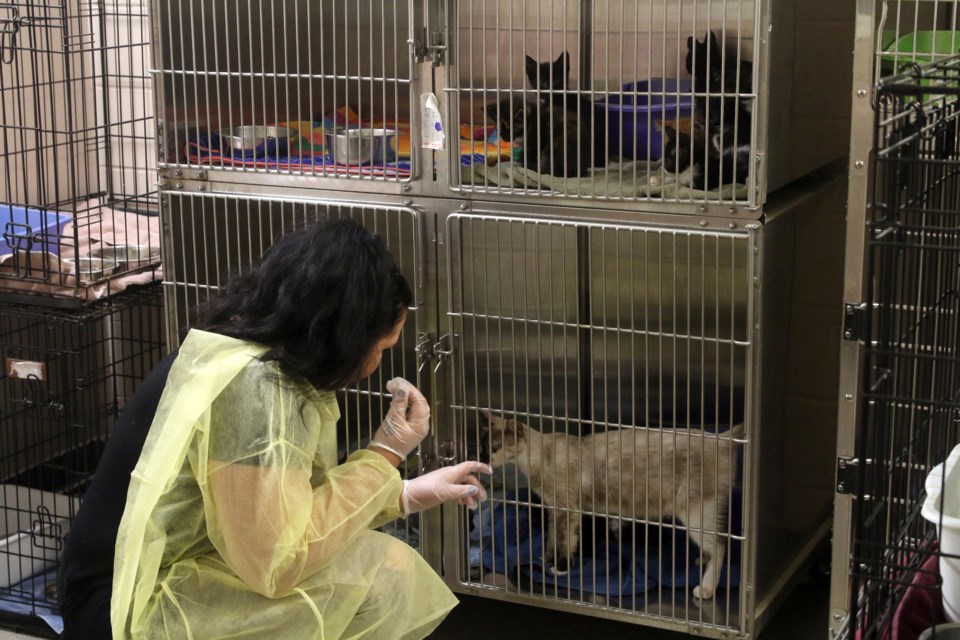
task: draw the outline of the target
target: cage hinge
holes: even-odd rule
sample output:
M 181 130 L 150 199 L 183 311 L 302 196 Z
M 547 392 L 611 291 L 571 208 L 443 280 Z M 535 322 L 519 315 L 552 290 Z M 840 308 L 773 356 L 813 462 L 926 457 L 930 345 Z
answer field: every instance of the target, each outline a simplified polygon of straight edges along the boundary
M 838 638 L 848 624 L 848 615 L 847 611 L 840 609 L 836 609 L 832 611 L 830 626 L 831 638 Z
M 858 484 L 858 472 L 859 463 L 858 459 L 849 457 L 838 457 L 836 476 L 836 492 L 843 494 L 857 494 L 859 489 Z
M 859 341 L 863 339 L 863 335 L 866 316 L 867 305 L 864 303 L 844 303 L 844 309 L 843 332 L 843 339 L 849 341 Z

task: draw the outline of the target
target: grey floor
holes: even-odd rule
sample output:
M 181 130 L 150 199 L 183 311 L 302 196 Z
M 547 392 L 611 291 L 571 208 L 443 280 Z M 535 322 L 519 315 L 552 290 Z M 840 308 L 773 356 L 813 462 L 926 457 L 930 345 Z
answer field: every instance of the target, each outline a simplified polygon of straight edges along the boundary
M 612 638 L 642 638 L 646 640 L 678 640 L 692 636 L 574 614 L 553 611 L 471 596 L 461 596 L 461 603 L 440 626 L 430 640 L 515 640 L 534 638 L 549 640 L 598 640 Z M 829 587 L 809 578 L 800 582 L 760 636 L 760 640 L 828 640 Z M 32 636 L 0 630 L 0 640 L 22 640 Z
M 470 596 L 460 596 L 461 603 L 440 626 L 431 640 L 517 640 L 533 638 L 548 640 L 605 640 L 611 638 L 642 638 L 646 640 L 678 640 L 695 636 L 573 614 L 541 609 Z M 828 640 L 829 586 L 805 578 L 797 586 L 760 635 L 760 640 Z

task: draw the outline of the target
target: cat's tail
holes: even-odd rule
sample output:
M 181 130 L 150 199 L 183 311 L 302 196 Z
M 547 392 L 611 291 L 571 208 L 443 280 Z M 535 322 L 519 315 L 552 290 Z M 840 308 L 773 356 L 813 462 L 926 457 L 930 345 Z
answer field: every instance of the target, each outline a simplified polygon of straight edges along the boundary
M 739 423 L 730 429 L 726 434 L 732 439 L 742 439 L 744 436 L 744 427 L 743 423 Z

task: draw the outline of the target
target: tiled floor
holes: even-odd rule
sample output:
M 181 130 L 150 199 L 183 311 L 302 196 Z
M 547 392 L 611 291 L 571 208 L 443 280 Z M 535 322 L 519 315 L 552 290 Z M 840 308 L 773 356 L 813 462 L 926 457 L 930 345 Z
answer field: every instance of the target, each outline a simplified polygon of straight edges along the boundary
M 646 640 L 680 640 L 691 636 L 573 614 L 559 612 L 469 596 L 461 596 L 461 603 L 436 631 L 430 640 L 519 640 L 528 638 L 595 640 L 606 638 L 642 638 Z M 761 640 L 826 640 L 828 636 L 828 618 L 829 600 L 828 587 L 810 580 L 804 580 L 798 585 L 761 635 Z M 0 630 L 0 640 L 23 640 L 32 636 Z

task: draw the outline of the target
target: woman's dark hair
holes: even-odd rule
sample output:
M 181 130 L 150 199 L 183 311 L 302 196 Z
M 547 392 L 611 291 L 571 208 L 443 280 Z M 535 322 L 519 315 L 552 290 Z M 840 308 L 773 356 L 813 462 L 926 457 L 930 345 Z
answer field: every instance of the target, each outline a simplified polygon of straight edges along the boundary
M 269 346 L 261 360 L 276 362 L 283 373 L 295 379 L 305 380 L 318 389 L 334 390 L 357 380 L 365 360 L 377 341 L 389 335 L 413 300 L 412 292 L 381 239 L 351 219 L 334 219 L 286 233 L 264 254 L 259 264 L 230 282 L 220 294 L 200 307 L 196 328 Z

